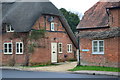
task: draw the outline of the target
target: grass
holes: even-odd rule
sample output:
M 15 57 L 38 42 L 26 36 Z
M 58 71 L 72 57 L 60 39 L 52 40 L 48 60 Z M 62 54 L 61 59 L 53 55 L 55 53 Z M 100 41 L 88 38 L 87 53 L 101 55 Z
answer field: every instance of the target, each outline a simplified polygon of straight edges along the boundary
M 56 66 L 61 64 L 47 64 L 45 65 L 41 65 L 29 66 L 25 66 L 23 67 L 29 68 L 40 67 L 51 66 Z
M 71 71 L 76 71 L 85 70 L 98 71 L 107 71 L 116 72 L 120 72 L 120 68 L 107 67 L 103 67 L 95 66 L 77 66 L 73 69 L 68 70 Z

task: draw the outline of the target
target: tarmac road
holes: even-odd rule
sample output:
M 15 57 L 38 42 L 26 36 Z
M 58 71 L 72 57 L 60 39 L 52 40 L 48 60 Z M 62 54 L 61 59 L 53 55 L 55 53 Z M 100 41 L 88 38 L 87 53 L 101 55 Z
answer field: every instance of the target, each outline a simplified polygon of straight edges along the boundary
M 111 78 L 117 78 L 117 76 L 113 76 L 99 75 L 95 75 L 81 74 L 74 74 L 70 73 L 58 72 L 48 72 L 38 71 L 40 72 L 34 71 L 25 71 L 11 70 L 2 70 L 2 77 L 5 78 L 73 78 L 71 79 L 75 78 L 73 79 L 78 78 L 107 78 L 105 79 L 110 78 L 113 80 L 115 80 Z

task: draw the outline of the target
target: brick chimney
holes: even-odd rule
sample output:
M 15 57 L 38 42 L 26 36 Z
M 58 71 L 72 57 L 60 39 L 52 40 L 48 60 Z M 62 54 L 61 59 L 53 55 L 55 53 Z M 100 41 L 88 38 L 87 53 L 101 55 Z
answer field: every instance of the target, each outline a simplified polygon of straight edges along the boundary
M 107 8 L 107 11 L 109 15 L 109 26 L 112 27 L 120 27 L 120 2 L 118 2 L 118 6 Z

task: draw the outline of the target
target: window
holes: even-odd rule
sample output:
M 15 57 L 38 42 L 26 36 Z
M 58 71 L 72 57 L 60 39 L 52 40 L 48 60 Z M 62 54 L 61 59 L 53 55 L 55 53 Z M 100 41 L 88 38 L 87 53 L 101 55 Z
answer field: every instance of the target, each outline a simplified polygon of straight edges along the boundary
M 14 30 L 11 25 L 6 25 L 6 31 L 9 32 L 14 32 Z
M 58 49 L 59 53 L 62 53 L 62 43 L 58 43 L 58 47 L 59 51 Z
M 16 42 L 16 54 L 23 54 L 23 42 Z
M 51 31 L 55 31 L 55 27 L 53 22 L 51 22 Z
M 68 53 L 72 53 L 72 44 L 67 44 L 67 51 Z
M 12 54 L 12 43 L 11 42 L 9 43 L 4 43 L 4 54 Z
M 92 54 L 104 54 L 104 41 L 102 40 L 93 40 L 92 43 Z

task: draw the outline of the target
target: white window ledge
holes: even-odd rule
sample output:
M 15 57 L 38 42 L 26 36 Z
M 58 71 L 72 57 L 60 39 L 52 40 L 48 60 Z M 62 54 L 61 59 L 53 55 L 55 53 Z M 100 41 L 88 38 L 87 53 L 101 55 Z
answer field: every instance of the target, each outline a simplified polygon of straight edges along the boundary
M 104 52 L 94 52 L 91 54 L 104 54 Z
M 3 53 L 6 55 L 11 55 L 13 53 Z

